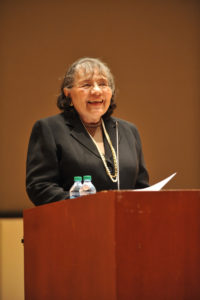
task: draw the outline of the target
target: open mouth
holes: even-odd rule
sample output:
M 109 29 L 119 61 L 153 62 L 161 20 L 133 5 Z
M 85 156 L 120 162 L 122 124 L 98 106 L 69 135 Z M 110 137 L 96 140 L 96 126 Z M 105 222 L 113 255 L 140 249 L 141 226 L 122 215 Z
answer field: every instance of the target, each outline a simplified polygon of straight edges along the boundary
M 88 103 L 91 104 L 95 104 L 93 105 L 98 104 L 102 104 L 103 102 L 103 100 L 95 100 L 93 101 L 89 100 Z

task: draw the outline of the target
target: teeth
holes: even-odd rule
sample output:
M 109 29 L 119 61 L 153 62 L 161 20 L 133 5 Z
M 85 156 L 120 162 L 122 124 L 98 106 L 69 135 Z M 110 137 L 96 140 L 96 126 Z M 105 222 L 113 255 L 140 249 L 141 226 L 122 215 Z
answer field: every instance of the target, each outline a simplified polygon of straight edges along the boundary
M 97 101 L 88 101 L 88 103 L 102 103 L 103 101 L 104 100 L 101 100 Z

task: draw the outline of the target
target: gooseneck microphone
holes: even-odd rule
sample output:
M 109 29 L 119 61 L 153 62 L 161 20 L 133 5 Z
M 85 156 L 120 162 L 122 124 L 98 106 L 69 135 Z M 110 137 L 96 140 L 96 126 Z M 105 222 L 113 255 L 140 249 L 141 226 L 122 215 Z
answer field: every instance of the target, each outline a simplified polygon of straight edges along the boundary
M 118 168 L 117 177 L 117 189 L 120 190 L 120 174 L 119 159 L 119 140 L 118 125 L 118 121 L 116 121 L 116 146 L 117 154 L 116 152 L 117 156 L 117 170 Z

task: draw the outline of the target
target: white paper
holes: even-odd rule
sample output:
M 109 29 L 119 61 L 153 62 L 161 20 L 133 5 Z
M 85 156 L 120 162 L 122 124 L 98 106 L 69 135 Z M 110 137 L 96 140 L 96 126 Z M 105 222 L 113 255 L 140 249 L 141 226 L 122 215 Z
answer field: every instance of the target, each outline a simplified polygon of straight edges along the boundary
M 151 186 L 146 188 L 134 190 L 137 191 L 158 191 L 162 189 L 176 174 L 176 172 L 174 173 L 168 177 L 161 181 Z

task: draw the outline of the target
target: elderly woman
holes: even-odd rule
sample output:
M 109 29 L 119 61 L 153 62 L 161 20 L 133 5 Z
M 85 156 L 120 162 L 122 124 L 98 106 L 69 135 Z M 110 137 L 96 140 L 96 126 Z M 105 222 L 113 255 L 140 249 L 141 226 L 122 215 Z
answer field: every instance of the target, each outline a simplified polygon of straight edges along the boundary
M 35 205 L 39 205 L 69 198 L 69 190 L 73 183 L 74 176 L 82 176 L 88 174 L 92 176 L 93 183 L 98 191 L 104 190 L 125 189 L 136 189 L 148 186 L 148 176 L 143 157 L 140 138 L 137 129 L 133 124 L 111 116 L 116 106 L 114 101 L 115 91 L 115 86 L 113 77 L 109 69 L 103 62 L 98 59 L 90 58 L 82 58 L 73 63 L 65 75 L 61 88 L 61 93 L 58 98 L 57 105 L 62 112 L 60 114 L 43 119 L 36 122 L 33 128 L 29 144 L 27 160 L 27 175 L 26 180 L 27 188 L 27 192 L 31 200 Z

